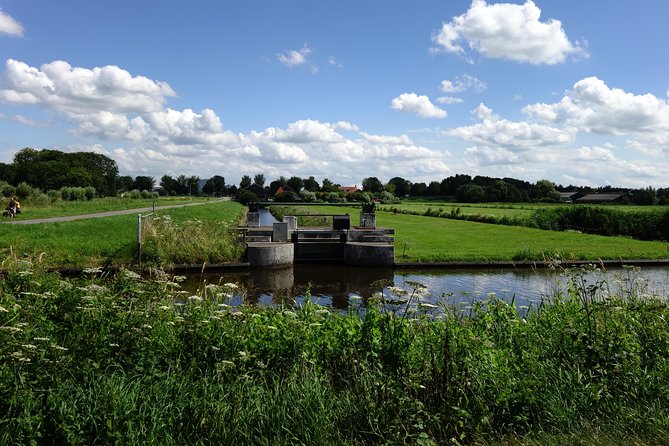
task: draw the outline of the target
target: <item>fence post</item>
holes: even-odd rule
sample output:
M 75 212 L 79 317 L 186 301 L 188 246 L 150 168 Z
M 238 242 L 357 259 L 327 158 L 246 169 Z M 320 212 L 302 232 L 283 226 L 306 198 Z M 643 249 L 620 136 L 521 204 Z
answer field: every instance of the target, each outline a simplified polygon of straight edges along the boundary
M 141 214 L 142 213 L 138 214 L 138 237 L 137 241 L 138 253 L 138 262 L 140 274 L 141 275 L 142 270 L 141 265 L 141 261 L 142 229 L 142 218 Z

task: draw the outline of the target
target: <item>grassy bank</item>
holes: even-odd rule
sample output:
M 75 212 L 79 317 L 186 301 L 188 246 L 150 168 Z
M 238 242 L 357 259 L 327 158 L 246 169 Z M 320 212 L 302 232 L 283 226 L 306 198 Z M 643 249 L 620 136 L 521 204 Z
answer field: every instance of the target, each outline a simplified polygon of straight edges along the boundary
M 639 241 L 624 237 L 611 237 L 591 235 L 572 232 L 550 231 L 514 226 L 507 226 L 422 216 L 379 212 L 377 216 L 377 225 L 387 227 L 395 228 L 395 256 L 397 262 L 485 261 L 528 260 L 542 261 L 546 259 L 588 260 L 605 259 L 660 259 L 669 257 L 669 245 L 662 242 Z M 359 208 L 339 208 L 323 206 L 303 208 L 298 213 L 325 213 L 334 214 L 349 213 L 353 225 L 359 220 Z
M 65 280 L 33 270 L 30 264 L 19 263 L 0 284 L 0 437 L 1 444 L 387 444 L 667 444 L 669 437 L 669 307 L 665 298 L 637 295 L 633 290 L 622 297 L 609 295 L 605 283 L 589 283 L 579 271 L 573 274 L 568 292 L 522 319 L 513 306 L 493 297 L 475 306 L 463 318 L 459 308 L 435 308 L 420 302 L 425 291 L 418 283 L 413 294 L 397 291 L 369 303 L 363 315 L 357 311 L 359 303 L 352 302 L 350 313 L 341 314 L 313 305 L 268 308 L 227 306 L 234 285 L 210 284 L 194 295 L 181 292 L 177 283 L 159 275 L 145 283 L 127 271 L 113 279 Z
M 76 266 L 129 265 L 135 262 L 137 242 L 137 214 L 121 216 L 80 220 L 68 222 L 27 225 L 0 225 L 0 256 L 13 258 L 20 257 L 35 259 L 47 266 Z M 185 262 L 200 263 L 207 262 L 212 263 L 238 260 L 239 252 L 231 249 L 212 248 L 212 243 L 220 241 L 226 244 L 232 243 L 233 239 L 227 235 L 231 226 L 237 222 L 244 208 L 239 203 L 218 201 L 199 206 L 157 211 L 158 217 L 171 216 L 171 225 L 163 224 L 164 233 L 149 230 L 153 227 L 150 219 L 144 220 L 145 225 L 143 259 L 147 264 L 156 263 L 164 264 Z
M 92 200 L 70 201 L 59 200 L 54 202 L 36 205 L 32 203 L 22 203 L 22 213 L 17 215 L 16 219 L 21 220 L 36 219 L 67 216 L 128 209 L 145 208 L 154 206 L 158 207 L 197 202 L 207 202 L 208 198 L 172 197 L 163 197 L 156 199 L 135 199 L 115 197 L 106 197 L 104 198 L 96 198 Z

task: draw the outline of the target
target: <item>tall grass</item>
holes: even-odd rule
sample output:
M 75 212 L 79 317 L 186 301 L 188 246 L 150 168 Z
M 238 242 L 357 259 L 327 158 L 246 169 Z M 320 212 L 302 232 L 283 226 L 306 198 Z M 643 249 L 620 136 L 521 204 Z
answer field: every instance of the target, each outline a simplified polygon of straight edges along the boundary
M 69 280 L 39 271 L 26 261 L 11 267 L 0 286 L 0 444 L 369 444 L 557 444 L 566 439 L 576 444 L 598 444 L 601 431 L 614 444 L 667 444 L 669 435 L 669 307 L 665 297 L 641 295 L 632 287 L 622 295 L 611 295 L 605 282 L 591 280 L 586 270 L 572 272 L 568 291 L 523 317 L 513 305 L 492 296 L 463 313 L 463 307 L 434 308 L 422 301 L 426 290 L 417 283 L 408 293 L 388 287 L 363 307 L 358 300 L 345 315 L 306 301 L 303 305 L 270 307 L 229 306 L 235 284 L 205 283 L 196 294 L 181 291 L 177 280 L 157 271 L 149 281 L 124 270 L 116 277 Z
M 178 223 L 174 222 L 171 216 L 165 215 L 146 219 L 142 227 L 143 231 L 142 235 L 144 242 L 141 256 L 147 261 L 164 267 L 176 264 L 199 264 L 215 262 L 228 262 L 240 260 L 244 252 L 244 247 L 238 240 L 238 235 L 228 221 L 211 221 L 189 220 Z

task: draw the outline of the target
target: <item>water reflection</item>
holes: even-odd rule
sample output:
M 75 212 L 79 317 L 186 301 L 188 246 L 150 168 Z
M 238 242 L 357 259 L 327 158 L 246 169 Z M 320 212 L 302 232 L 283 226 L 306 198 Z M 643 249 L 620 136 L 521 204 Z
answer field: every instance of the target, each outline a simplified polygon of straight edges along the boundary
M 195 290 L 207 283 L 217 284 L 231 282 L 239 284 L 245 291 L 245 295 L 236 297 L 232 303 L 237 304 L 243 300 L 249 303 L 263 305 L 290 304 L 302 301 L 307 294 L 313 302 L 339 309 L 347 309 L 352 301 L 360 297 L 363 305 L 375 293 L 382 291 L 387 295 L 389 285 L 413 292 L 415 282 L 426 286 L 429 294 L 421 299 L 434 305 L 447 304 L 470 305 L 475 301 L 487 299 L 490 293 L 522 307 L 535 306 L 566 287 L 566 276 L 563 271 L 543 269 L 537 270 L 400 270 L 387 267 L 353 267 L 341 265 L 308 265 L 302 264 L 287 268 L 197 275 L 190 277 L 183 285 L 186 289 Z M 592 284 L 602 280 L 607 290 L 626 292 L 632 290 L 669 296 L 669 267 L 654 267 L 642 269 L 618 268 L 588 273 L 586 280 Z

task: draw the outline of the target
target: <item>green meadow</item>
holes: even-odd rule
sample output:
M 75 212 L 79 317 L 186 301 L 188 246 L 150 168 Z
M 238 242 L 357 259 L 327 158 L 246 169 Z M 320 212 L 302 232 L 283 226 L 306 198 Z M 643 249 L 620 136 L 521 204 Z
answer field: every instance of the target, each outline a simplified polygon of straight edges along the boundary
M 635 240 L 627 237 L 598 236 L 566 231 L 549 231 L 517 226 L 509 226 L 381 211 L 377 213 L 377 226 L 395 228 L 395 256 L 397 262 L 496 261 L 520 260 L 541 261 L 548 259 L 582 260 L 649 259 L 663 259 L 669 257 L 669 245 L 664 242 Z M 350 214 L 353 226 L 359 219 L 359 207 L 347 207 L 309 206 L 300 209 L 295 213 Z
M 4 258 L 24 258 L 35 259 L 50 267 L 96 267 L 108 265 L 131 265 L 136 262 L 138 241 L 138 218 L 136 214 L 86 219 L 73 221 L 22 225 L 0 224 L 0 255 Z M 164 210 L 157 210 L 155 218 L 150 217 L 143 220 L 143 244 L 142 257 L 147 265 L 166 265 L 184 263 L 209 263 L 239 260 L 241 253 L 233 235 L 233 228 L 240 220 L 243 210 L 242 206 L 234 202 L 212 201 L 202 205 Z M 101 211 L 106 205 L 99 205 L 88 208 L 92 212 Z

